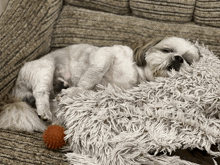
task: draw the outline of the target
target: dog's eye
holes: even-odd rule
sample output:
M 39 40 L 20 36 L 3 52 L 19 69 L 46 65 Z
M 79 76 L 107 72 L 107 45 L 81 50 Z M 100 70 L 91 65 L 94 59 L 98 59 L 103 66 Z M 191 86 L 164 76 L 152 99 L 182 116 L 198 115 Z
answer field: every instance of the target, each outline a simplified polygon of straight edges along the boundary
M 173 51 L 174 50 L 169 48 L 165 48 L 161 50 L 163 53 L 172 53 Z

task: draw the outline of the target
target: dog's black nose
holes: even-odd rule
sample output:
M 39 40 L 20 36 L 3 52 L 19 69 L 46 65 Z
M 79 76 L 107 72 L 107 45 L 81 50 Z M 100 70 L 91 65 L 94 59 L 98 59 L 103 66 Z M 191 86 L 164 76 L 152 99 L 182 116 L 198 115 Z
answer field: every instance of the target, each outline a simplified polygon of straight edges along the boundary
M 183 63 L 183 58 L 181 56 L 177 55 L 173 57 L 174 61 L 181 63 Z
M 184 61 L 184 60 L 181 56 L 177 55 L 175 57 L 174 55 L 171 59 L 170 64 L 167 69 L 170 71 L 172 69 L 176 69 L 174 70 L 179 71 L 181 66 Z

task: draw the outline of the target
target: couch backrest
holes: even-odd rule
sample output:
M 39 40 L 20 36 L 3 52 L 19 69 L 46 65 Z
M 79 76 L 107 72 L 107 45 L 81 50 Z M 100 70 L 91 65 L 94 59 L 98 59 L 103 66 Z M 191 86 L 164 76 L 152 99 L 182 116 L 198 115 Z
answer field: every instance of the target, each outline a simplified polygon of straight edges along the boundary
M 129 0 L 64 0 L 64 4 L 67 4 L 79 7 L 87 8 L 97 10 L 108 12 L 116 14 L 126 14 L 126 15 L 130 13 Z
M 192 21 L 193 17 L 194 8 L 195 6 L 196 0 L 159 0 L 161 1 L 155 0 L 130 0 L 130 5 L 132 12 L 133 15 L 146 18 L 149 19 L 163 21 L 178 22 L 183 23 Z
M 212 26 L 216 27 L 220 27 L 220 0 L 197 0 L 196 3 L 194 15 L 194 21 L 198 24 Z
M 96 10 L 117 14 L 126 15 L 132 15 L 152 20 L 170 22 L 185 23 L 193 21 L 198 24 L 208 25 L 209 26 L 220 27 L 220 0 L 211 0 L 213 1 L 207 0 L 64 0 L 64 4 L 72 5 L 73 6 Z

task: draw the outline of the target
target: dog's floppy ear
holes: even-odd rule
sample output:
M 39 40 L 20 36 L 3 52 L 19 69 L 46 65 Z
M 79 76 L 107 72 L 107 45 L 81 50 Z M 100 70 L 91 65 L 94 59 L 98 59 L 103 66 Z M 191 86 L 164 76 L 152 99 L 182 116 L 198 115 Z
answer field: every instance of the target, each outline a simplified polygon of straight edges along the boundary
M 132 48 L 134 56 L 134 60 L 138 66 L 142 67 L 146 66 L 145 54 L 148 50 L 150 48 L 154 46 L 159 43 L 162 39 L 163 38 L 155 38 L 149 41 L 144 40 L 137 42 L 132 43 L 130 47 Z
M 189 65 L 190 65 L 194 62 L 200 61 L 199 60 L 202 56 L 199 48 L 198 45 L 194 44 L 191 49 L 184 54 L 182 56 Z

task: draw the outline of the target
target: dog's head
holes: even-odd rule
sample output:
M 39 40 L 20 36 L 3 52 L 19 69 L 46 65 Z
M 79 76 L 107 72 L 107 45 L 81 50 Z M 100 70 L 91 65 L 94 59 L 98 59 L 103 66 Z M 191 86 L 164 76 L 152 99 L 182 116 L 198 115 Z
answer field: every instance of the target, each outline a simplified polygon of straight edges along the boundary
M 144 71 L 142 77 L 147 80 L 150 81 L 154 80 L 155 77 L 167 77 L 169 72 L 173 69 L 178 72 L 184 65 L 191 65 L 194 61 L 198 61 L 200 57 L 200 54 L 198 49 L 194 44 L 189 41 L 182 38 L 174 37 L 169 37 L 164 39 L 158 38 L 154 39 L 149 42 L 144 41 L 136 43 L 135 43 L 130 47 L 133 49 L 134 53 L 134 61 L 136 62 L 137 66 L 142 68 Z

